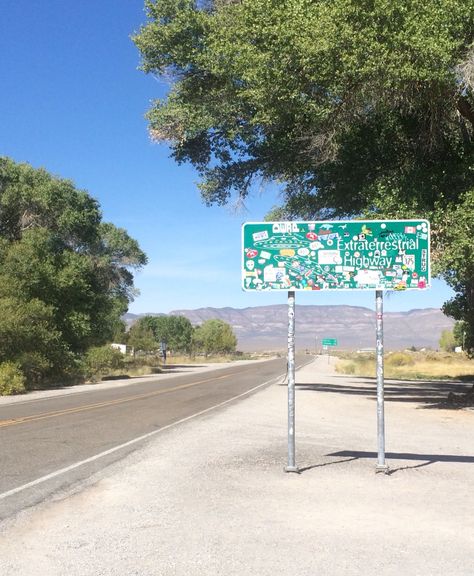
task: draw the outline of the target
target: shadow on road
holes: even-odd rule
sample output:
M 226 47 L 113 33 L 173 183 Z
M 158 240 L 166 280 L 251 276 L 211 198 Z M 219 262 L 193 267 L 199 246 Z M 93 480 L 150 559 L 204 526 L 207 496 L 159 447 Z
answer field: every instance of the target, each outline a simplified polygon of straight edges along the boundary
M 168 364 L 159 366 L 159 373 L 166 375 L 168 374 L 189 373 L 192 369 L 197 368 L 203 368 L 206 366 L 198 365 L 188 365 L 184 364 L 180 365 L 176 364 Z
M 355 457 L 345 458 L 342 460 L 311 465 L 304 467 L 298 469 L 298 472 L 301 473 L 312 469 L 335 465 L 356 460 L 358 460 L 358 458 L 354 456 Z M 332 454 L 328 455 L 332 457 Z
M 472 386 L 456 381 L 445 382 L 439 381 L 410 381 L 402 382 L 385 381 L 384 392 L 385 402 L 408 402 L 422 404 L 424 408 L 459 408 L 459 406 L 454 406 L 447 403 L 448 393 L 465 394 L 470 390 Z M 297 389 L 304 391 L 311 391 L 363 396 L 376 400 L 376 380 L 371 378 L 361 378 L 351 377 L 353 384 L 349 385 L 342 383 L 329 383 L 324 384 L 312 383 L 296 384 Z M 339 378 L 346 379 L 335 375 L 334 379 Z

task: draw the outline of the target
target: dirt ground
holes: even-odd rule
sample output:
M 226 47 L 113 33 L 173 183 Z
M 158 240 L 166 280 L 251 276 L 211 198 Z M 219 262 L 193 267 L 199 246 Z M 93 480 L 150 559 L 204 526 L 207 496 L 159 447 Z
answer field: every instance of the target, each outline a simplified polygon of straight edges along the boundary
M 91 478 L 89 482 L 23 513 L 3 525 L 0 534 L 0 575 L 5 576 L 97 576 L 101 575 L 172 576 L 254 575 L 258 576 L 371 575 L 472 575 L 474 571 L 474 410 L 451 410 L 438 407 L 453 384 L 387 382 L 385 407 L 388 474 L 376 474 L 376 410 L 375 381 L 338 375 L 325 357 L 319 357 L 297 373 L 296 453 L 300 474 L 285 474 L 287 443 L 286 386 L 279 383 L 217 411 L 171 428 L 120 462 Z

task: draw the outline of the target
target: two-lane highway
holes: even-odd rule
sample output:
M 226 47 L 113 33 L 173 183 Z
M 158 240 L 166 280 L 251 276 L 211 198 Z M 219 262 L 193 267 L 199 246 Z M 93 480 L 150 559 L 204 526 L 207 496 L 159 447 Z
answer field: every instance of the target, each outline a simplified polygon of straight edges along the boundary
M 104 389 L 99 386 L 91 391 L 17 402 L 0 406 L 0 520 L 40 501 L 53 493 L 65 489 L 107 466 L 143 444 L 146 440 L 182 421 L 203 414 L 237 399 L 284 376 L 286 369 L 286 359 L 276 359 L 262 362 L 255 362 L 197 373 L 185 373 L 171 378 L 162 375 L 151 381 Z

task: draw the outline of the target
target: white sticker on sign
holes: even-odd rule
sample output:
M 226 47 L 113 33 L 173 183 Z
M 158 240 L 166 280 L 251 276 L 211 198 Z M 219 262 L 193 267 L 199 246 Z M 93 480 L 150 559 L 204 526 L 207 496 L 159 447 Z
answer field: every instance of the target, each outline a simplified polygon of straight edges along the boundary
M 416 269 L 415 268 L 415 255 L 413 254 L 405 254 L 403 257 L 403 264 L 408 268 L 412 270 Z
M 284 272 L 281 268 L 277 268 L 271 265 L 264 268 L 264 281 L 267 282 L 276 282 L 282 279 Z
M 339 250 L 320 250 L 318 253 L 318 260 L 319 264 L 333 264 L 337 263 L 338 264 L 342 262 Z
M 380 278 L 380 272 L 375 270 L 359 270 L 355 277 L 355 281 L 360 285 L 378 285 Z
M 257 232 L 252 235 L 253 239 L 254 243 L 255 242 L 268 239 L 269 236 L 267 231 L 260 231 L 262 232 Z

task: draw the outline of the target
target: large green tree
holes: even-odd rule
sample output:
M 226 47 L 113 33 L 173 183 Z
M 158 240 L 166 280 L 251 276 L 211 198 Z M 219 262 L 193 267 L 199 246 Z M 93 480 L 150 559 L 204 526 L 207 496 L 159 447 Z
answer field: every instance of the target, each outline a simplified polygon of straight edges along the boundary
M 231 326 L 227 323 L 219 319 L 209 319 L 201 325 L 196 327 L 193 336 L 193 344 L 195 352 L 203 352 L 206 356 L 210 354 L 219 354 L 232 353 L 236 351 L 237 339 L 233 331 Z
M 0 158 L 0 361 L 17 360 L 29 374 L 39 377 L 66 369 L 76 356 L 91 346 L 99 345 L 109 340 L 120 325 L 120 320 L 134 294 L 132 271 L 146 264 L 146 257 L 136 242 L 123 230 L 103 221 L 98 202 L 83 191 L 77 190 L 70 181 L 54 177 L 44 170 L 32 168 L 29 164 L 19 164 L 7 158 Z
M 134 38 L 142 55 L 144 71 L 173 79 L 167 99 L 156 101 L 148 114 L 152 138 L 169 142 L 177 162 L 191 162 L 201 175 L 201 190 L 205 202 L 223 204 L 235 196 L 245 199 L 257 181 L 280 182 L 283 202 L 273 215 L 279 218 L 332 218 L 368 215 L 391 217 L 425 216 L 433 220 L 437 272 L 444 275 L 458 295 L 445 309 L 474 325 L 474 276 L 465 273 L 465 261 L 442 258 L 444 252 L 461 238 L 444 234 L 443 214 L 454 214 L 457 204 L 470 205 L 474 194 L 474 48 L 474 0 L 150 0 L 146 2 L 148 21 Z M 466 231 L 458 231 L 466 241 Z
M 127 344 L 133 348 L 135 352 L 155 352 L 159 349 L 159 344 L 155 338 L 152 330 L 147 324 L 140 319 L 133 324 L 128 332 L 126 340 L 127 340 Z
M 173 315 L 169 316 L 164 315 L 162 316 L 145 316 L 139 319 L 137 323 L 146 327 L 151 331 L 157 344 L 165 342 L 168 349 L 174 352 L 182 352 L 189 353 L 191 349 L 193 331 L 193 327 L 190 321 L 186 317 Z

